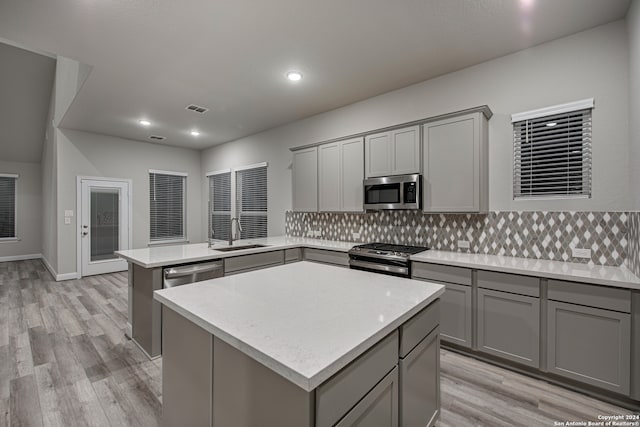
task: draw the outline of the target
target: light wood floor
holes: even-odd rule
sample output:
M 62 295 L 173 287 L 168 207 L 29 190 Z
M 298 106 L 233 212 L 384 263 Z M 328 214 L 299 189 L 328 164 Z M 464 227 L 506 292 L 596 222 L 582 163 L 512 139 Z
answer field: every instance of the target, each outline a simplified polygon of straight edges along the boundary
M 39 260 L 0 263 L 0 427 L 12 425 L 37 426 L 155 426 L 160 424 L 161 408 L 161 360 L 148 361 L 135 345 L 124 337 L 127 311 L 127 273 L 110 274 L 59 283 L 54 282 Z M 448 351 L 443 350 L 441 359 L 442 375 L 442 414 L 438 425 L 442 427 L 487 426 L 553 426 L 554 421 L 581 420 L 595 420 L 597 416 L 630 413 L 624 409 Z

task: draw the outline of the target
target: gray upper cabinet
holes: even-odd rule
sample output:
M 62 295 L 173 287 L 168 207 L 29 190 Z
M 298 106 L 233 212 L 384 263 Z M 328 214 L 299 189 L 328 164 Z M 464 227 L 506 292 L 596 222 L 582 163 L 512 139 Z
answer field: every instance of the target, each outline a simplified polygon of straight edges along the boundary
M 324 144 L 318 147 L 318 176 L 319 211 L 363 211 L 363 190 L 362 183 L 364 176 L 363 137 Z
M 365 175 L 367 178 L 372 177 L 420 173 L 420 130 L 419 126 L 413 126 L 405 128 L 398 129 L 366 136 L 365 141 Z
M 318 210 L 318 147 L 312 147 L 310 148 L 298 150 L 293 152 L 293 169 L 292 173 L 293 177 L 292 181 L 293 191 L 292 206 L 294 211 L 303 212 L 314 212 Z
M 424 208 L 424 212 L 486 212 L 488 208 L 488 148 L 487 119 L 481 111 L 427 123 L 423 127 Z

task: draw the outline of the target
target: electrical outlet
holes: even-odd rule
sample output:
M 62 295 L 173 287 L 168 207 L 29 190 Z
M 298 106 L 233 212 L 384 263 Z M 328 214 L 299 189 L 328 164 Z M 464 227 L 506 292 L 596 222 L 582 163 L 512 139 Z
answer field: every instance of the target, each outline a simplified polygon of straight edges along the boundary
M 64 220 L 64 224 L 66 225 L 70 225 L 71 223 L 71 218 L 67 217 L 65 217 Z
M 317 237 L 322 237 L 322 231 L 320 230 L 315 230 L 315 232 L 314 236 Z
M 458 248 L 465 249 L 469 249 L 470 247 L 470 242 L 467 240 L 458 240 L 457 243 Z
M 352 232 L 351 235 L 352 239 L 356 240 L 360 238 L 360 233 L 358 232 Z
M 576 248 L 572 248 L 572 257 L 577 258 L 583 258 L 590 259 L 591 257 L 591 249 Z

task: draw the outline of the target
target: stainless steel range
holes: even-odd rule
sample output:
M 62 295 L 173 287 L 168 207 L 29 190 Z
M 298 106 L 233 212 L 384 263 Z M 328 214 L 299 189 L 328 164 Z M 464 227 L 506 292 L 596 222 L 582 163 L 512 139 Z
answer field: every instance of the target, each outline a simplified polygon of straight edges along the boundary
M 410 263 L 409 256 L 430 249 L 426 247 L 397 245 L 384 243 L 369 243 L 355 246 L 348 252 L 350 268 L 387 274 L 404 277 L 410 277 L 411 273 L 410 268 Z

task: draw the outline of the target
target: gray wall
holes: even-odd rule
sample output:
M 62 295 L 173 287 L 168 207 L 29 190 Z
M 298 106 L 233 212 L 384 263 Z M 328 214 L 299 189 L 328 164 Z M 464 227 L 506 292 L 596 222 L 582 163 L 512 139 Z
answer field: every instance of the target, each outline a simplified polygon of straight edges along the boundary
M 269 162 L 269 234 L 284 233 L 284 211 L 291 208 L 291 156 L 289 148 L 486 104 L 493 110 L 494 116 L 490 122 L 490 210 L 624 210 L 633 206 L 629 199 L 628 58 L 626 26 L 624 20 L 613 23 L 493 60 L 335 110 L 206 150 L 202 157 L 202 172 L 264 161 Z M 510 114 L 591 97 L 596 98 L 593 119 L 593 199 L 518 201 L 512 200 L 512 135 Z M 206 200 L 206 189 L 203 185 L 203 200 Z
M 56 215 L 57 211 L 57 160 L 55 136 L 56 132 L 53 126 L 53 121 L 55 106 L 55 101 L 57 78 L 52 91 L 47 127 L 41 160 L 42 216 L 41 220 L 42 226 L 42 248 L 41 252 L 45 263 L 50 269 L 54 269 L 57 264 L 57 232 L 56 223 L 57 219 Z
M 632 2 L 626 18 L 629 38 L 629 94 L 630 124 L 630 198 L 633 200 L 635 209 L 640 209 L 640 102 L 640 1 L 634 0 Z
M 18 241 L 6 242 L 0 242 L 0 259 L 4 257 L 16 257 L 30 255 L 38 256 L 41 252 L 42 242 L 42 223 L 41 218 L 42 196 L 42 185 L 40 163 L 7 162 L 0 160 L 0 173 L 10 173 L 19 175 L 17 182 L 17 233 Z
M 187 182 L 187 237 L 191 243 L 204 241 L 204 233 L 201 227 L 201 216 L 202 204 L 200 199 L 202 179 L 200 164 L 200 153 L 194 150 L 151 144 L 91 133 L 62 129 L 57 129 L 58 187 L 57 219 L 58 239 L 58 260 L 57 273 L 62 274 L 76 272 L 76 236 L 76 176 L 89 176 L 132 179 L 132 202 L 133 216 L 131 220 L 134 248 L 146 247 L 149 242 L 149 169 L 156 169 L 188 173 Z M 63 210 L 73 210 L 75 214 L 70 225 L 64 225 Z

